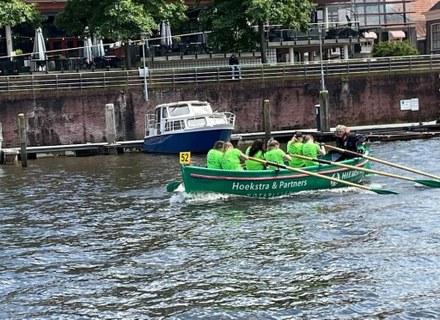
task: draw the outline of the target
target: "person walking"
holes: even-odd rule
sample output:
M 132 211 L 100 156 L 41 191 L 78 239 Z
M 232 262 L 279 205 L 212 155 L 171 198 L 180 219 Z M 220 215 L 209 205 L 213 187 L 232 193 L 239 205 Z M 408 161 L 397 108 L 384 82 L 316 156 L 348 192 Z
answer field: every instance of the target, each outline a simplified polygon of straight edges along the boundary
M 263 141 L 258 139 L 254 141 L 252 145 L 247 148 L 245 154 L 248 156 L 263 160 L 265 160 L 265 153 Z M 245 165 L 247 170 L 262 170 L 266 169 L 265 165 L 259 162 L 257 162 L 249 159 L 245 161 Z
M 299 168 L 304 166 L 304 160 L 299 158 L 295 157 L 295 155 L 303 155 L 303 136 L 301 132 L 296 132 L 292 137 L 290 141 L 288 141 L 287 146 L 287 152 L 291 157 L 292 158 L 290 162 L 289 161 L 289 166 L 296 168 Z
M 322 146 L 317 143 L 315 143 L 314 138 L 312 135 L 306 135 L 304 138 L 304 143 L 302 151 L 304 156 L 312 158 L 318 158 L 318 155 L 325 155 L 326 152 L 324 146 Z M 308 160 L 304 160 L 305 167 L 306 166 L 312 166 L 317 165 L 320 163 L 314 161 Z
M 235 54 L 232 54 L 229 59 L 229 63 L 231 71 L 232 79 L 235 79 L 235 74 L 237 70 L 237 72 L 240 80 L 242 78 L 241 75 L 241 67 L 239 63 L 239 61 Z

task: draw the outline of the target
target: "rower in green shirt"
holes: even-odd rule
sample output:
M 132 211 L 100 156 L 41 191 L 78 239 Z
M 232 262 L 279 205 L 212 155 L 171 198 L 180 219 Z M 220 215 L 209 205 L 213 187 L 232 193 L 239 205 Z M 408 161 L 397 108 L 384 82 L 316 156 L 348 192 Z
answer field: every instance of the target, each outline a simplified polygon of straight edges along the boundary
M 276 163 L 280 164 L 284 164 L 284 161 L 291 161 L 291 157 L 282 150 L 279 146 L 279 142 L 276 140 L 269 140 L 268 144 L 268 148 L 266 152 L 265 157 L 267 161 Z M 270 169 L 274 170 L 278 170 L 279 168 L 275 166 L 269 166 Z
M 304 160 L 295 157 L 294 155 L 303 155 L 303 136 L 301 132 L 296 132 L 291 139 L 287 144 L 287 153 L 291 156 L 292 160 L 289 162 L 289 166 L 296 168 L 299 168 L 304 166 Z
M 221 140 L 220 140 L 216 142 L 215 141 L 214 147 L 210 150 L 209 151 L 207 155 L 207 167 L 213 169 L 222 169 L 221 164 L 221 160 L 223 156 L 223 150 L 225 142 Z
M 255 140 L 252 145 L 247 148 L 245 154 L 248 156 L 256 158 L 263 160 L 265 160 L 265 154 L 264 145 L 262 140 Z M 259 162 L 258 162 L 251 160 L 247 160 L 245 161 L 246 169 L 249 170 L 263 170 L 265 169 L 265 165 Z
M 305 144 L 304 142 L 303 149 L 303 155 L 312 158 L 318 158 L 318 154 L 321 155 L 325 155 L 326 152 L 324 146 L 320 146 L 320 145 L 314 142 L 314 137 L 311 135 L 306 135 L 304 138 Z M 320 163 L 309 160 L 304 160 L 305 166 L 314 166 L 319 164 Z
M 224 150 L 225 150 L 220 162 L 221 162 L 222 169 L 229 170 L 243 170 L 243 167 L 241 165 L 241 160 L 247 160 L 249 156 L 247 156 L 240 151 L 240 150 L 233 147 L 232 143 L 226 141 Z

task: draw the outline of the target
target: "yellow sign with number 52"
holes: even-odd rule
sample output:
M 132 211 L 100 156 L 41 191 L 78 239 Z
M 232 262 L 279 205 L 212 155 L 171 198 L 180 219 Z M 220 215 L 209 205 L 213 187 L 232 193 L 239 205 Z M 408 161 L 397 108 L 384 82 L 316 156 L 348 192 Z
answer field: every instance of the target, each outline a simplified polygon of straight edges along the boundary
M 180 152 L 179 159 L 180 164 L 190 164 L 191 162 L 191 152 Z

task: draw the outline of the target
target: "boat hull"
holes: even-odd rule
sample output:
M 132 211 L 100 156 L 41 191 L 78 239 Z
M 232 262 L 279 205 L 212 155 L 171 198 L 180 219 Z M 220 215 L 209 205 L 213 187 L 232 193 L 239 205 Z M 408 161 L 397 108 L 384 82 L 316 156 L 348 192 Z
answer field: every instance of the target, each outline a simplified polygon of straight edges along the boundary
M 239 195 L 249 197 L 268 198 L 308 190 L 326 189 L 342 187 L 346 187 L 345 184 L 337 183 L 328 180 L 284 169 L 276 170 L 234 171 L 182 165 L 182 174 L 186 193 L 204 193 L 208 192 Z M 304 168 L 304 170 L 355 183 L 361 183 L 365 172 L 331 165 L 321 165 L 317 166 Z M 368 160 L 357 158 L 341 162 L 360 167 L 368 166 Z
M 213 146 L 215 142 L 219 140 L 230 141 L 233 128 L 214 128 L 207 130 L 191 131 L 181 132 L 144 137 L 143 150 L 144 152 L 153 153 L 167 153 L 172 154 L 181 152 L 204 153 L 208 152 Z

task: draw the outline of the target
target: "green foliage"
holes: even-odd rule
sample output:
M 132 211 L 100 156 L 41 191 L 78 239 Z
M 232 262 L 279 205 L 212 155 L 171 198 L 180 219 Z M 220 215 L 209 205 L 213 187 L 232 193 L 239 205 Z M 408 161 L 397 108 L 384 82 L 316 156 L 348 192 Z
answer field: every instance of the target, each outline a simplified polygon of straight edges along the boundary
M 245 0 L 241 1 L 233 0 L 213 0 L 211 4 L 201 11 L 201 20 L 205 29 L 214 32 L 209 36 L 214 45 L 224 51 L 248 50 L 252 48 L 256 41 L 263 41 L 264 35 L 258 33 L 262 31 L 262 25 L 268 23 L 271 25 L 281 25 L 287 28 L 292 28 L 298 30 L 305 30 L 310 22 L 310 14 L 313 8 L 309 0 Z
M 82 35 L 86 26 L 88 26 L 91 34 L 97 34 L 104 38 L 115 40 L 125 40 L 139 38 L 139 33 L 144 32 L 151 35 L 153 30 L 158 28 L 157 22 L 167 18 L 171 24 L 187 19 L 185 14 L 187 7 L 182 0 L 178 0 L 171 3 L 167 3 L 163 0 L 68 0 L 63 11 L 56 16 L 55 25 L 63 29 L 70 34 Z
M 0 0 L 0 28 L 6 25 L 10 25 L 13 27 L 19 24 L 27 22 L 31 24 L 34 27 L 40 26 L 45 17 L 41 15 L 37 9 L 35 4 L 29 4 L 24 2 L 20 0 Z
M 225 52 L 231 51 L 246 50 L 250 49 L 258 39 L 255 31 L 247 22 L 244 12 L 246 9 L 246 1 L 237 1 L 233 4 L 234 1 L 225 1 L 215 0 L 212 5 L 203 9 L 201 13 L 200 20 L 204 29 L 212 31 L 209 37 L 210 42 L 219 49 Z
M 392 41 L 381 42 L 374 45 L 372 53 L 373 57 L 384 57 L 399 56 L 403 56 L 418 55 L 419 53 L 417 49 L 407 41 L 391 40 Z

